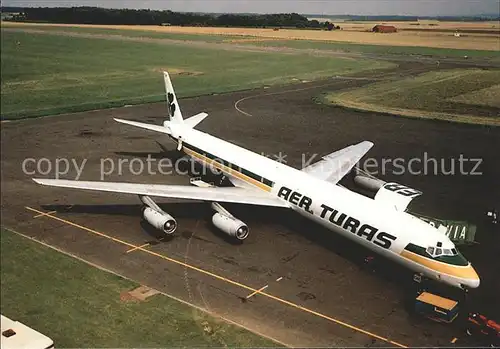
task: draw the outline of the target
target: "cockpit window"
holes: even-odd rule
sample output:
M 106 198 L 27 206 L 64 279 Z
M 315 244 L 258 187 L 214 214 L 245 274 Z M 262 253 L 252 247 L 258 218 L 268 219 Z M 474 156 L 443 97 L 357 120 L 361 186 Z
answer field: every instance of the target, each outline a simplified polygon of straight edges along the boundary
M 462 266 L 466 266 L 469 264 L 463 255 L 454 248 L 452 249 L 444 249 L 431 246 L 426 248 L 410 243 L 404 249 L 421 256 L 427 258 L 449 264 L 457 265 Z
M 455 248 L 451 249 L 449 249 L 438 247 L 430 246 L 425 249 L 426 253 L 432 257 L 447 256 L 451 256 L 456 255 L 458 254 L 456 249 Z M 440 244 L 439 242 L 438 245 Z

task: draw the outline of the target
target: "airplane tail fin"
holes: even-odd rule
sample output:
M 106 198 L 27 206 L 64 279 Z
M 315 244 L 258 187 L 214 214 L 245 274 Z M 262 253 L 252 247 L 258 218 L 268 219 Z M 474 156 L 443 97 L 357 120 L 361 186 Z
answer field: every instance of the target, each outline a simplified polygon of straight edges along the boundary
M 170 122 L 179 124 L 184 122 L 180 108 L 174 90 L 172 83 L 169 76 L 168 72 L 165 71 L 163 72 L 164 76 L 165 88 L 167 103 L 167 109 Z
M 208 114 L 202 113 L 197 114 L 185 120 L 183 118 L 168 72 L 164 71 L 164 76 L 167 104 L 167 108 L 169 119 L 163 122 L 162 126 L 133 121 L 126 120 L 115 118 L 115 121 L 126 124 L 146 129 L 171 135 L 175 138 L 180 138 L 179 131 L 175 132 L 173 131 L 178 128 L 174 126 L 182 124 L 181 129 L 188 128 L 193 128 L 207 117 Z M 179 140 L 179 151 L 182 143 Z
M 193 116 L 187 119 L 183 119 L 182 115 L 177 98 L 174 91 L 172 83 L 169 76 L 168 72 L 164 71 L 164 78 L 166 94 L 167 102 L 167 106 L 169 122 L 165 124 L 179 124 L 183 123 L 192 128 L 193 128 L 202 121 L 209 115 L 205 113 L 200 113 Z

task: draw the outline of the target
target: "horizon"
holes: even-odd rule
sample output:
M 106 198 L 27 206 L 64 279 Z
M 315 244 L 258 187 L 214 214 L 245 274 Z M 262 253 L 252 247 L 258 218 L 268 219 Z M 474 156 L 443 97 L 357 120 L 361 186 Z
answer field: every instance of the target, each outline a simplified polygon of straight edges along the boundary
M 163 1 L 151 0 L 125 0 L 121 1 L 105 0 L 4 0 L 1 7 L 60 7 L 64 8 L 79 7 L 94 7 L 110 9 L 131 9 L 170 10 L 174 12 L 215 14 L 262 14 L 295 13 L 311 16 L 364 16 L 368 17 L 381 16 L 424 17 L 452 17 L 499 16 L 498 5 L 498 0 L 443 0 L 439 1 L 423 0 L 332 0 L 328 1 L 322 0 L 290 0 L 286 2 L 278 0 L 259 1 L 195 0 L 184 1 L 170 0 L 167 9 Z
M 134 8 L 126 7 L 123 8 L 113 7 L 82 5 L 54 6 L 41 6 L 37 5 L 25 6 L 1 5 L 0 8 L 84 8 L 82 7 L 91 8 L 109 9 L 120 10 L 140 10 L 163 11 L 169 11 L 181 13 L 212 14 L 226 14 L 249 15 L 265 15 L 278 14 L 295 13 L 307 17 L 331 17 L 335 16 L 344 17 L 404 17 L 431 18 L 462 17 L 482 17 L 486 16 L 500 18 L 500 13 L 479 13 L 463 15 L 444 14 L 436 15 L 426 15 L 394 14 L 385 13 L 368 15 L 369 14 L 357 14 L 349 13 L 345 14 L 335 13 L 313 13 L 291 12 L 214 12 L 192 11 L 187 11 L 164 9 Z

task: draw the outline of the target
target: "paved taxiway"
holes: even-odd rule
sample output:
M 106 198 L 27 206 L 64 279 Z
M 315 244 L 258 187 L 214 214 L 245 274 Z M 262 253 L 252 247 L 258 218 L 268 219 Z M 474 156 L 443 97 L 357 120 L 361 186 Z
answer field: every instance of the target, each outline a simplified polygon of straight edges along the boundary
M 159 123 L 164 119 L 165 104 L 155 104 L 82 113 L 2 124 L 2 225 L 55 246 L 89 261 L 218 314 L 288 345 L 299 346 L 417 346 L 446 345 L 457 334 L 452 328 L 412 318 L 405 309 L 408 275 L 388 265 L 377 274 L 361 267 L 366 251 L 291 213 L 280 210 L 227 205 L 231 212 L 250 226 L 250 237 L 242 244 L 233 244 L 210 225 L 210 207 L 202 203 L 163 204 L 163 208 L 177 218 L 179 226 L 175 239 L 158 241 L 153 230 L 140 223 L 140 204 L 135 196 L 80 191 L 37 186 L 21 169 L 24 158 L 63 158 L 87 159 L 81 180 L 99 180 L 100 158 L 112 159 L 167 155 L 154 141 L 174 147 L 161 135 L 114 123 L 112 117 Z M 200 125 L 200 129 L 260 153 L 273 154 L 283 152 L 289 165 L 300 167 L 302 153 L 322 155 L 362 140 L 371 140 L 376 144 L 368 155 L 380 160 L 385 157 L 410 159 L 427 153 L 435 158 L 457 159 L 461 153 L 470 158 L 482 158 L 482 176 L 410 175 L 395 176 L 389 173 L 383 176 L 422 190 L 424 194 L 412 207 L 415 211 L 438 217 L 468 220 L 478 223 L 480 245 L 464 250 L 482 278 L 481 288 L 471 291 L 471 303 L 491 313 L 496 293 L 500 286 L 490 259 L 499 253 L 498 235 L 493 237 L 491 227 L 483 223 L 486 210 L 498 206 L 500 169 L 497 153 L 500 148 L 500 129 L 403 118 L 351 111 L 315 103 L 312 98 L 325 91 L 365 84 L 369 79 L 332 79 L 317 82 L 181 100 L 181 107 L 185 116 L 206 110 L 210 116 Z M 116 172 L 105 180 L 187 184 L 187 176 L 133 175 L 127 169 L 120 175 Z M 424 71 L 430 68 L 419 64 L 404 66 L 393 73 L 375 74 L 369 77 L 387 78 Z

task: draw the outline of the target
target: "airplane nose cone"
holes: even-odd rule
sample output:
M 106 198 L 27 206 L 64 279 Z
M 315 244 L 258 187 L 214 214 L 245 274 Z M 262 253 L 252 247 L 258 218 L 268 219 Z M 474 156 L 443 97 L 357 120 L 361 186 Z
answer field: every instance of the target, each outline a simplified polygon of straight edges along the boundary
M 480 284 L 480 280 L 479 278 L 475 280 L 473 280 L 471 281 L 469 287 L 473 288 L 477 288 Z
M 477 273 L 473 267 L 472 266 L 468 266 L 470 267 L 469 275 L 470 275 L 468 279 L 466 281 L 466 286 L 470 287 L 471 288 L 477 288 L 480 284 L 480 279 Z

